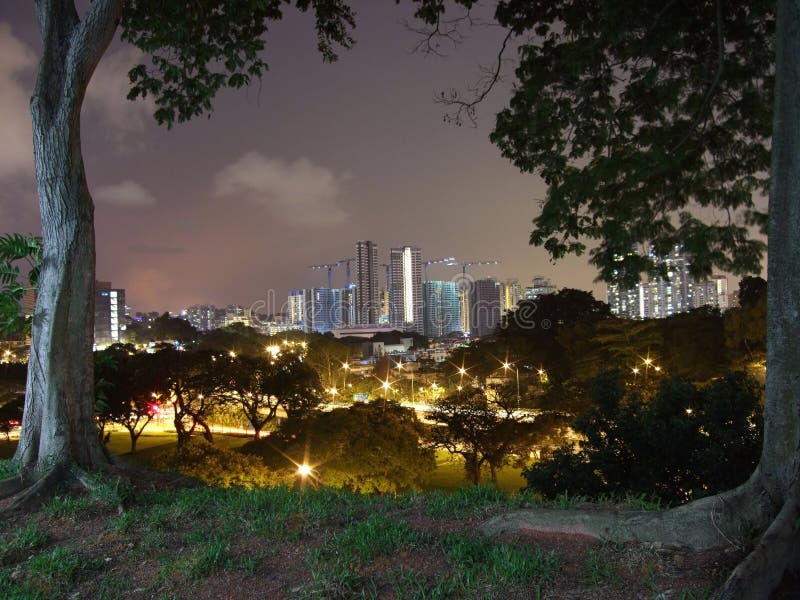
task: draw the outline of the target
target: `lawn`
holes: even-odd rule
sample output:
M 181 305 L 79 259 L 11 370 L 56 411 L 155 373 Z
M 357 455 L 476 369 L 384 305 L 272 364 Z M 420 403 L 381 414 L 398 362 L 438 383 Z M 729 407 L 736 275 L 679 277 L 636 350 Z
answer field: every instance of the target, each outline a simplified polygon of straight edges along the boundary
M 112 599 L 157 598 L 171 599 L 268 598 L 272 600 L 318 598 L 434 599 L 645 598 L 670 590 L 670 598 L 705 598 L 739 557 L 732 554 L 703 554 L 592 540 L 582 536 L 531 534 L 490 538 L 479 535 L 479 524 L 492 515 L 537 502 L 526 495 L 509 496 L 491 487 L 467 487 L 452 493 L 438 491 L 391 496 L 358 495 L 330 488 L 299 490 L 282 487 L 251 490 L 236 488 L 174 488 L 168 480 L 141 482 L 139 490 L 124 490 L 100 480 L 93 495 L 60 496 L 23 519 L 0 521 L 0 598 L 38 600 L 82 598 Z M 118 511 L 121 490 L 127 499 L 125 510 Z
M 112 431 L 108 447 L 113 453 L 146 466 L 151 456 L 157 452 L 176 443 L 176 434 L 166 431 L 145 432 L 139 437 L 136 454 L 130 455 L 130 439 L 128 433 L 123 431 Z M 436 452 L 436 469 L 425 484 L 426 489 L 437 490 L 454 490 L 466 484 L 462 459 L 458 456 L 454 457 L 443 449 Z M 521 475 L 521 470 L 508 465 L 499 471 L 497 486 L 501 490 L 512 493 L 516 492 L 525 486 L 526 482 Z M 217 434 L 213 437 L 216 445 L 234 450 L 246 443 L 252 438 L 244 436 Z M 16 441 L 0 440 L 0 458 L 11 458 L 16 447 Z

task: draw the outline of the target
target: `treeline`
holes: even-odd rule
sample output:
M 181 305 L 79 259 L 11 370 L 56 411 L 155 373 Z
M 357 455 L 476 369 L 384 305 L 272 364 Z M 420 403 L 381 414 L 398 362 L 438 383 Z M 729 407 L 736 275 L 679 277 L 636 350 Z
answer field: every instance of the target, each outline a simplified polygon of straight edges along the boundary
M 470 375 L 483 379 L 498 375 L 509 376 L 509 371 L 501 372 L 502 362 L 510 363 L 519 373 L 523 388 L 541 392 L 534 401 L 538 407 L 579 413 L 588 407 L 588 381 L 610 369 L 618 369 L 632 383 L 654 386 L 664 377 L 679 376 L 696 383 L 708 382 L 731 371 L 745 370 L 756 376 L 762 375 L 766 353 L 766 283 L 762 278 L 749 277 L 740 281 L 739 306 L 722 313 L 714 308 L 704 307 L 662 319 L 634 320 L 615 317 L 607 304 L 594 298 L 590 292 L 568 289 L 521 303 L 516 311 L 507 315 L 495 334 L 457 350 L 446 368 L 449 376 L 457 376 L 462 365 L 470 369 Z

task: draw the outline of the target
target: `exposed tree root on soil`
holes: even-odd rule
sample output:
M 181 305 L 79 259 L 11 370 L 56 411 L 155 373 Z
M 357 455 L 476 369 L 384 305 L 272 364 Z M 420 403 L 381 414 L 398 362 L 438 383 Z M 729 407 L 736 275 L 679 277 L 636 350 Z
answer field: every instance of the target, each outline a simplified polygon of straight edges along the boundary
M 800 568 L 800 492 L 796 481 L 789 492 L 788 497 L 780 511 L 760 538 L 750 553 L 736 568 L 722 587 L 713 595 L 713 600 L 732 600 L 742 598 L 768 598 L 771 592 L 778 588 L 786 572 L 797 572 Z
M 776 507 L 761 486 L 758 475 L 754 474 L 750 481 L 733 490 L 671 509 L 660 511 L 580 510 L 538 509 L 516 511 L 494 517 L 479 527 L 483 535 L 492 536 L 515 531 L 532 531 L 586 535 L 598 539 L 606 539 L 623 542 L 658 543 L 668 546 L 686 547 L 696 551 L 731 548 L 752 550 L 713 598 L 720 600 L 766 598 L 777 588 L 786 573 L 796 571 L 800 565 L 800 505 L 796 483 L 783 506 Z
M 73 462 L 58 463 L 42 473 L 31 469 L 22 469 L 19 474 L 0 482 L 0 498 L 3 502 L 3 506 L 0 510 L 0 516 L 10 516 L 32 511 L 61 491 L 70 490 L 80 493 L 93 493 L 110 484 L 116 488 L 117 501 L 120 512 L 126 509 L 134 489 L 148 489 L 194 487 L 203 484 L 195 479 L 176 473 L 157 473 L 130 466 L 115 458 L 112 463 L 90 471 L 84 469 Z

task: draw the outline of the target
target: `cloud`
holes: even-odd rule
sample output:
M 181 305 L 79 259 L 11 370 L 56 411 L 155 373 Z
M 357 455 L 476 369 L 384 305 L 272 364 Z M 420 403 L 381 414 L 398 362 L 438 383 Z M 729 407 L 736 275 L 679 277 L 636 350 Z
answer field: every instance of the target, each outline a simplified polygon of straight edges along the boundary
M 149 254 L 164 254 L 168 255 L 175 254 L 182 254 L 187 250 L 183 247 L 175 246 L 163 246 L 147 244 L 142 244 L 132 245 L 128 247 L 129 251 L 134 253 Z
M 142 132 L 152 117 L 155 107 L 151 97 L 131 101 L 126 98 L 130 88 L 128 71 L 143 60 L 143 54 L 136 48 L 129 47 L 122 50 L 108 53 L 101 59 L 88 86 L 84 106 L 91 116 L 98 116 L 109 126 L 112 136 L 118 144 L 123 144 L 130 134 Z
M 121 207 L 134 207 L 152 206 L 157 202 L 155 197 L 141 185 L 131 180 L 126 180 L 118 184 L 102 186 L 97 187 L 92 193 L 93 198 L 98 202 Z
M 33 173 L 33 157 L 31 123 L 29 109 L 30 89 L 20 81 L 19 77 L 28 73 L 35 67 L 36 59 L 32 50 L 14 36 L 8 23 L 0 22 L 0 180 L 16 175 Z
M 282 160 L 268 157 L 256 152 L 249 152 L 218 172 L 214 180 L 216 196 L 240 196 L 257 205 L 264 206 L 274 218 L 288 224 L 315 227 L 333 226 L 344 222 L 348 216 L 339 204 L 344 184 L 348 176 L 314 164 L 306 158 L 300 158 L 290 163 Z

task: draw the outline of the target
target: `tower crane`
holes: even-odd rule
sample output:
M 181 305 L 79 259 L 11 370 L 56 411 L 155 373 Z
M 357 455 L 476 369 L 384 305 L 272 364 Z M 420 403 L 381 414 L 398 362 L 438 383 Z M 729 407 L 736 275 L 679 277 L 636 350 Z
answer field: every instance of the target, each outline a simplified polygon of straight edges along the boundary
M 484 265 L 496 265 L 500 263 L 496 260 L 477 260 L 473 261 L 458 262 L 454 261 L 447 263 L 446 267 L 447 266 L 456 267 L 461 267 L 463 276 L 466 277 L 467 268 L 471 266 Z
M 332 272 L 333 268 L 340 266 L 340 262 L 335 263 L 314 265 L 307 267 L 314 270 L 327 270 L 328 284 L 328 289 L 332 289 Z
M 448 266 L 456 260 L 455 257 L 447 257 L 445 258 L 441 258 L 429 260 L 424 262 L 424 280 L 425 282 L 429 281 L 429 266 L 432 264 L 448 263 Z
M 337 262 L 337 266 L 341 266 L 343 263 L 346 267 L 346 287 L 349 289 L 351 285 L 351 265 L 356 259 L 351 257 L 349 258 L 342 259 Z

